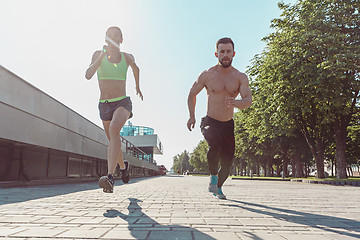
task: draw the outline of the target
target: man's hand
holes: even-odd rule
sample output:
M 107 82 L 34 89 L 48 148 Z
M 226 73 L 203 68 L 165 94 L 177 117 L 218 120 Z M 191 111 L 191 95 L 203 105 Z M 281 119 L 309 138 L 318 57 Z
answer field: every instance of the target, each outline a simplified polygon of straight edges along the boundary
M 228 107 L 234 107 L 235 103 L 235 99 L 236 98 L 232 97 L 225 96 L 225 105 Z
M 136 91 L 137 93 L 135 94 L 139 95 L 139 96 L 143 102 L 143 96 L 141 91 L 139 87 L 136 87 Z
M 190 117 L 187 123 L 187 128 L 188 126 L 189 131 L 193 131 L 191 130 L 194 129 L 195 123 L 196 122 L 195 119 L 196 118 Z

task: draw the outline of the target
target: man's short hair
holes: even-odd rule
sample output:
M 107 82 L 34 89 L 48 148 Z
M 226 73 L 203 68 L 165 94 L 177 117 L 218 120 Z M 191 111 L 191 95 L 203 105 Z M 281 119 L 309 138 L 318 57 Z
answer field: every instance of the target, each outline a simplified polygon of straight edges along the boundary
M 106 36 L 111 29 L 115 29 L 119 31 L 121 35 L 122 38 L 122 32 L 120 28 L 116 26 L 111 26 L 113 27 L 109 27 L 106 32 Z
M 234 43 L 231 38 L 227 37 L 225 37 L 220 39 L 216 42 L 216 51 L 218 51 L 218 48 L 219 44 L 224 44 L 231 43 L 234 51 Z

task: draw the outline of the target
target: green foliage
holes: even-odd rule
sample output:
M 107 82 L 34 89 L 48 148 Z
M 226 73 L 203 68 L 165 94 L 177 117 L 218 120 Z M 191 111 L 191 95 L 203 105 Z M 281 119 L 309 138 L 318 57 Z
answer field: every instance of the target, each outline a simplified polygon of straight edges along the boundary
M 190 164 L 196 169 L 200 172 L 208 172 L 207 153 L 207 152 L 209 148 L 207 142 L 204 140 L 203 140 L 199 142 L 199 143 L 190 155 Z
M 251 108 L 236 113 L 234 118 L 235 124 L 235 139 L 236 143 L 235 158 L 245 160 L 248 167 L 262 167 L 266 170 L 265 175 L 270 174 L 272 168 L 280 169 L 286 167 L 288 162 L 293 165 L 293 171 L 301 175 L 304 165 L 311 165 L 315 162 L 320 178 L 324 177 L 324 161 L 335 159 L 338 167 L 338 178 L 346 178 L 346 163 L 357 163 L 360 155 L 360 115 L 359 111 L 360 71 L 360 0 L 299 0 L 294 5 L 279 3 L 279 7 L 282 12 L 279 18 L 273 20 L 270 25 L 275 31 L 262 39 L 266 44 L 264 51 L 253 58 L 250 66 L 247 71 L 250 79 L 250 85 L 253 96 L 253 103 Z M 199 170 L 207 169 L 205 140 L 194 149 L 189 162 Z
M 193 167 L 190 164 L 189 159 L 189 154 L 185 149 L 182 153 L 177 155 L 173 157 L 173 167 L 172 167 L 175 173 L 176 172 L 183 173 L 187 171 L 193 171 Z
M 354 119 L 350 124 L 348 128 L 348 132 L 349 132 L 347 140 L 347 154 L 346 158 L 348 164 L 360 164 L 360 157 L 359 159 L 360 153 L 360 115 L 359 113 L 355 115 Z
M 323 168 L 324 157 L 326 149 L 334 142 L 333 136 L 339 133 L 346 134 L 346 129 L 352 116 L 357 110 L 355 102 L 358 98 L 359 88 L 360 50 L 359 1 L 319 0 L 302 0 L 292 6 L 280 3 L 279 8 L 283 11 L 281 17 L 272 21 L 272 26 L 276 31 L 263 39 L 268 44 L 264 52 L 254 57 L 252 65 L 247 71 L 250 76 L 254 99 L 252 110 L 245 114 L 245 119 L 241 122 L 246 130 L 250 143 L 256 138 L 256 144 L 260 143 L 264 146 L 274 145 L 274 140 L 278 140 L 280 149 L 286 148 L 293 152 L 297 149 L 296 142 L 290 139 L 297 138 L 300 130 L 306 139 L 319 169 Z M 255 147 L 263 156 L 270 153 L 265 149 L 261 149 L 261 145 Z M 341 138 L 337 138 L 336 144 L 341 144 Z M 282 142 L 293 143 L 289 146 L 283 145 Z M 339 131 L 334 133 L 335 122 Z M 247 134 L 242 133 L 243 138 Z

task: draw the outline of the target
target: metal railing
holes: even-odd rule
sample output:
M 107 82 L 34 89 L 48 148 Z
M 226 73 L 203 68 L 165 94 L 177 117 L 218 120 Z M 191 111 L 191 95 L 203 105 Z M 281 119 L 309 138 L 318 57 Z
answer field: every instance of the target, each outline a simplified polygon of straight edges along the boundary
M 125 146 L 125 152 L 139 159 L 150 163 L 156 165 L 156 162 L 151 155 L 147 154 L 143 151 L 127 140 L 124 137 L 120 136 L 121 140 L 121 141 Z

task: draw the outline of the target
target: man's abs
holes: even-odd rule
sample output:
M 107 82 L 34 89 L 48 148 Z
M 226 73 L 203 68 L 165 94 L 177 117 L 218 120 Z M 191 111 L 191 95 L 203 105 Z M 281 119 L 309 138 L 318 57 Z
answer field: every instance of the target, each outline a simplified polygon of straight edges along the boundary
M 210 117 L 219 121 L 228 121 L 232 119 L 233 117 L 234 108 L 232 107 L 227 107 L 225 104 L 225 98 L 216 98 L 214 99 L 210 97 L 208 97 L 207 114 Z

